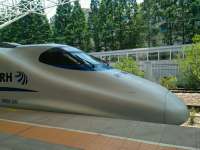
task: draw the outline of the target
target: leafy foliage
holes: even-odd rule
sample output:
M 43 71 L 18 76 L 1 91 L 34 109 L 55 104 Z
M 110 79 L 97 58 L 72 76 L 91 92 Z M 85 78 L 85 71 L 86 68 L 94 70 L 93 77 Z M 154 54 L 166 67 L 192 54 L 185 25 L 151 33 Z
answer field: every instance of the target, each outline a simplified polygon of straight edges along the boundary
M 50 26 L 48 22 L 48 20 L 46 16 L 42 16 L 37 14 L 29 14 L 29 15 L 8 26 L 0 31 L 0 41 L 13 42 L 17 42 L 23 44 L 42 43 L 46 43 L 52 35 L 51 27 Z M 27 2 L 26 0 L 22 0 L 20 4 L 23 6 L 22 4 Z M 41 0 L 37 0 L 39 1 Z
M 134 59 L 129 57 L 130 58 L 124 57 L 119 59 L 121 60 L 120 61 L 114 65 L 114 67 L 121 70 L 129 73 L 134 74 L 138 76 L 142 76 L 143 78 L 144 74 L 141 70 L 140 72 L 140 70 L 138 66 L 138 65 Z
M 192 43 L 192 37 L 196 34 L 200 34 L 200 16 L 199 18 L 200 10 L 200 0 L 159 0 L 144 0 L 144 3 L 139 4 L 134 0 L 91 0 L 89 15 L 84 15 L 86 14 L 81 7 L 78 1 L 58 6 L 55 16 L 51 18 L 51 23 L 50 25 L 46 17 L 35 14 L 31 14 L 19 20 L 0 31 L 0 41 L 17 42 L 24 44 L 54 42 L 67 44 L 78 47 L 85 50 L 100 51 L 135 48 L 139 47 L 169 45 L 184 43 Z M 34 0 L 21 0 L 20 4 L 22 8 L 25 6 L 21 4 L 27 3 Z M 42 0 L 35 0 L 39 4 Z M 41 8 L 43 7 L 41 3 Z
M 160 84 L 168 89 L 176 89 L 177 88 L 176 83 L 177 85 L 177 81 L 176 77 L 170 76 L 172 77 L 164 77 L 160 79 Z
M 192 109 L 190 111 L 189 123 L 190 125 L 194 125 L 195 123 L 195 116 L 197 112 L 196 111 L 194 107 L 192 107 Z
M 144 18 L 146 22 L 147 26 L 147 37 L 149 41 L 150 39 L 150 46 L 154 46 L 158 44 L 172 45 L 178 43 L 192 43 L 192 37 L 196 34 L 200 34 L 199 21 L 200 5 L 200 1 L 198 0 L 164 0 L 156 1 L 158 0 L 144 0 L 142 13 L 144 14 Z M 157 40 L 156 37 L 160 37 Z
M 193 43 L 192 46 L 186 47 L 184 51 L 186 56 L 184 60 L 180 60 L 178 61 L 180 65 L 181 75 L 181 84 L 183 84 L 178 86 L 183 86 L 189 88 L 200 88 L 200 35 L 195 35 L 193 39 Z
M 106 0 L 102 0 L 100 6 L 98 13 L 98 19 L 97 23 L 100 25 L 98 29 L 97 35 L 101 41 L 100 46 L 102 50 L 112 50 L 129 48 L 133 48 L 139 46 L 139 44 L 137 44 L 142 42 L 140 40 L 140 42 L 136 39 L 140 39 L 141 35 L 141 30 L 139 24 L 136 23 L 141 19 L 138 14 L 137 16 L 138 10 L 136 0 L 128 0 L 126 1 L 122 0 L 114 1 Z
M 93 40 L 94 44 L 93 48 L 94 46 L 95 51 L 99 51 L 101 49 L 100 46 L 100 41 L 99 32 L 100 34 L 99 27 L 100 27 L 98 15 L 99 11 L 99 2 L 100 4 L 99 0 L 91 0 L 90 8 L 91 10 L 89 13 L 88 22 L 88 26 L 90 31 L 91 37 Z
M 85 15 L 78 1 L 75 1 L 73 5 L 69 3 L 62 5 L 57 8 L 57 12 L 55 16 L 54 25 L 54 34 L 57 42 L 61 43 L 65 43 L 82 49 L 85 50 L 87 50 L 90 45 L 90 41 L 89 37 L 88 28 Z
M 54 37 L 55 41 L 59 43 L 65 43 L 65 36 L 66 30 L 71 23 L 72 18 L 71 14 L 72 16 L 72 12 L 73 6 L 72 7 L 71 3 L 66 3 L 66 4 L 58 6 L 56 12 L 56 13 L 53 19 L 52 18 L 53 22 L 54 28 L 53 27 Z

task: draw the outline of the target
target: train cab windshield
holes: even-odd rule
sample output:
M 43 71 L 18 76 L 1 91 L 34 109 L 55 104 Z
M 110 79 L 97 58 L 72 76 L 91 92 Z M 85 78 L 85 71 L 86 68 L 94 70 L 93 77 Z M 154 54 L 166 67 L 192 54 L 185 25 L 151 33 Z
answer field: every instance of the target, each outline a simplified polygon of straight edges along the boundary
M 76 70 L 95 71 L 99 71 L 104 70 L 111 69 L 113 68 L 101 60 L 92 56 L 89 55 L 77 49 L 71 51 L 67 48 L 69 47 L 61 47 L 57 48 L 53 48 L 49 50 L 46 51 L 40 55 L 39 60 L 40 62 L 53 66 L 63 68 Z
M 92 57 L 82 52 L 73 52 L 71 53 L 77 60 L 82 61 L 83 61 L 92 65 L 99 65 L 103 62 L 97 61 L 97 59 L 95 59 Z

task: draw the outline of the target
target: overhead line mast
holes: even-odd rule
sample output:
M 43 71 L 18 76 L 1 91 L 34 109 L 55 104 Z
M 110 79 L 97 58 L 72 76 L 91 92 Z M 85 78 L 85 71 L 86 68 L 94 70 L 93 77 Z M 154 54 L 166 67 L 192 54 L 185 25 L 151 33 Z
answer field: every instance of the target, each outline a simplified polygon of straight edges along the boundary
M 20 1 L 22 0 L 0 0 L 0 29 L 1 29 L 24 17 L 28 15 L 28 14 L 35 13 L 42 15 L 45 15 L 45 10 L 50 8 L 59 6 L 60 5 L 64 5 L 64 4 L 73 2 L 78 0 L 40 0 L 40 3 L 38 3 L 38 0 L 35 0 L 27 1 L 27 3 L 20 4 Z M 43 7 L 40 6 L 42 5 Z

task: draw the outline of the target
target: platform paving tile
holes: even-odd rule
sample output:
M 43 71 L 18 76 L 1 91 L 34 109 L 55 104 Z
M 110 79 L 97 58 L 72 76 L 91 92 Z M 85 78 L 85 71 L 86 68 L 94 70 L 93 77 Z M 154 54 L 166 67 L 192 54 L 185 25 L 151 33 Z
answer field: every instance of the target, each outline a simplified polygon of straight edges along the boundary
M 93 123 L 93 127 L 90 130 L 93 132 L 97 132 L 97 133 L 113 135 L 114 136 L 129 137 L 131 133 L 132 128 L 135 128 L 137 124 L 137 122 L 125 120 L 123 120 L 123 122 L 119 120 L 115 119 L 109 119 L 108 121 L 102 122 L 102 123 L 98 125 L 96 121 L 94 119 Z
M 26 139 L 22 137 L 10 135 L 9 134 L 1 133 L 0 136 L 8 137 L 10 137 L 5 139 L 1 141 L 0 142 L 0 150 L 77 150 L 79 149 L 63 146 L 65 145 L 59 145 L 47 143 L 41 141 L 30 139 Z
M 150 144 L 142 143 L 139 148 L 139 150 L 157 150 L 161 147 L 159 145 L 155 144 Z
M 155 150 L 188 150 L 186 149 L 180 148 L 170 147 L 165 146 L 167 147 L 160 146 L 160 147 Z
M 116 119 L 87 116 L 69 114 L 59 113 L 44 112 L 21 110 L 15 112 L 13 109 L 9 111 L 0 109 L 0 119 L 1 118 L 19 121 L 44 125 L 48 125 L 54 127 L 78 130 L 98 133 L 103 134 L 130 138 L 138 140 L 153 142 L 157 143 L 173 145 L 189 147 L 200 149 L 200 129 L 188 128 L 177 126 L 158 124 L 133 121 Z M 87 140 L 84 138 L 79 140 L 86 140 L 83 146 L 78 144 L 82 143 L 75 143 L 81 147 L 86 147 L 91 145 L 95 146 L 94 143 L 97 142 L 101 143 L 104 142 L 109 148 L 109 145 L 114 145 L 111 143 L 116 143 L 115 141 L 105 140 L 107 141 L 102 140 L 100 136 L 96 139 Z M 124 144 L 122 142 L 119 147 L 126 150 L 126 147 L 123 148 Z M 0 141 L 6 137 L 0 136 Z M 165 146 L 165 148 L 161 150 L 168 150 Z M 90 143 L 87 141 L 93 141 Z M 1 113 L 3 111 L 3 116 Z M 159 148 L 155 150 L 160 150 Z M 18 132 L 17 131 L 12 132 Z
M 91 150 L 95 150 L 96 147 L 97 149 L 98 150 L 116 150 L 120 149 L 123 145 L 124 141 L 123 140 L 110 138 L 108 137 L 98 136 L 95 141 L 95 143 L 91 145 L 88 149 Z
M 196 141 L 197 145 L 196 145 L 198 150 L 200 150 L 200 129 L 196 129 Z
M 104 118 L 98 117 L 100 118 L 89 116 L 75 116 L 77 117 L 72 117 L 67 119 L 58 117 L 52 117 L 45 121 L 43 121 L 44 124 L 53 126 L 71 129 L 86 131 L 91 132 L 95 132 L 103 134 L 108 134 L 116 136 L 130 137 L 132 128 L 135 128 L 138 122 L 134 121 L 124 120 L 122 121 L 118 119 Z
M 9 134 L 6 134 L 1 131 L 0 132 L 0 142 L 4 140 L 9 138 L 9 137 L 13 135 Z
M 98 118 L 90 116 L 89 117 L 83 116 L 78 116 L 72 119 L 67 122 L 64 123 L 64 127 L 77 130 L 82 130 L 84 131 L 101 133 L 100 129 L 101 130 L 103 130 L 108 123 L 109 125 L 110 119 L 108 118 Z
M 77 116 L 69 120 L 65 121 L 62 122 L 59 126 L 66 128 L 73 129 L 77 130 L 90 131 L 93 129 L 93 121 L 96 119 L 92 117 L 81 116 Z M 105 121 L 103 120 L 97 120 L 96 125 L 100 125 L 99 126 L 103 123 L 101 122 L 105 123 Z
M 67 115 L 62 113 L 58 114 L 60 113 L 56 114 L 58 113 L 52 113 L 48 114 L 43 114 L 43 118 L 42 119 L 33 121 L 32 123 L 41 124 L 60 127 L 65 127 L 65 123 L 66 125 L 69 121 L 70 120 L 74 118 L 76 116 L 72 115 Z
M 139 142 L 127 140 L 122 144 L 122 148 L 121 146 L 120 150 L 139 150 L 139 149 L 141 145 L 141 143 Z
M 142 140 L 146 141 L 155 142 L 159 143 L 162 136 L 163 131 L 165 126 L 164 124 L 157 124 L 141 122 L 138 122 L 137 126 L 134 128 L 132 128 L 131 135 L 128 137 L 130 138 Z
M 166 144 L 181 146 L 188 147 L 196 148 L 197 147 L 196 134 L 196 130 L 198 129 L 192 128 L 187 128 L 178 126 L 166 125 L 160 142 Z
M 42 113 L 39 115 L 34 111 L 21 110 L 17 110 L 12 108 L 4 108 L 2 109 L 1 107 L 0 112 L 0 118 L 5 119 L 11 120 L 15 120 L 25 122 L 30 122 L 38 120 L 42 120 L 43 118 Z M 27 114 L 28 111 L 28 116 Z

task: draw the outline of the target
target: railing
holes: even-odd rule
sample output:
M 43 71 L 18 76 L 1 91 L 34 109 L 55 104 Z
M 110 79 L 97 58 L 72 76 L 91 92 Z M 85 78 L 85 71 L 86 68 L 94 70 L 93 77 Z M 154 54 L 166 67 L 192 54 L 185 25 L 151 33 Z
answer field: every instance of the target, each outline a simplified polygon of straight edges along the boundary
M 158 81 L 161 77 L 172 76 L 177 76 L 179 72 L 179 67 L 175 60 L 179 57 L 184 59 L 185 55 L 183 50 L 186 46 L 187 47 L 191 45 L 178 45 L 174 46 L 155 47 L 149 48 L 140 48 L 134 49 L 118 50 L 102 52 L 97 52 L 89 53 L 92 55 L 99 58 L 104 60 L 111 64 L 113 64 L 117 62 L 120 62 L 120 58 L 123 57 L 131 57 L 135 60 L 136 60 L 140 69 L 148 74 L 149 78 L 154 77 L 154 79 Z
M 109 62 L 118 62 L 120 61 L 120 57 L 130 57 L 134 58 L 137 62 L 140 61 L 156 61 L 169 60 L 171 61 L 177 58 L 178 53 L 179 55 L 179 56 L 184 58 L 184 50 L 183 52 L 184 47 L 191 46 L 189 45 L 178 45 L 174 46 L 167 46 L 161 47 L 143 48 L 132 49 L 118 50 L 102 52 L 94 52 L 90 54 L 94 56 L 100 58 Z

